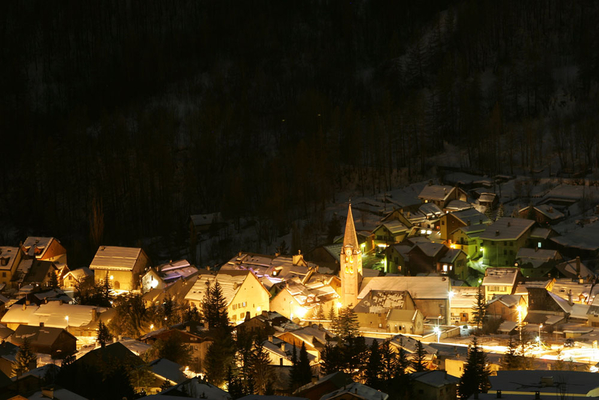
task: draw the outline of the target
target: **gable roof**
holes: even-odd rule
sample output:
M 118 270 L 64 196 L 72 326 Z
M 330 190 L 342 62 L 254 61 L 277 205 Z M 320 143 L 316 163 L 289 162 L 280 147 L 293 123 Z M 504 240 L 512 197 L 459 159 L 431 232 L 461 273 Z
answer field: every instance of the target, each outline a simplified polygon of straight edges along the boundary
M 111 270 L 132 271 L 136 263 L 143 251 L 141 248 L 122 247 L 114 246 L 100 246 L 95 256 L 90 265 L 90 269 L 95 270 Z
M 350 393 L 358 397 L 368 400 L 386 400 L 389 396 L 389 395 L 378 390 L 362 384 L 360 383 L 354 382 L 350 384 L 334 391 L 326 394 L 321 397 L 320 400 L 332 399 L 342 395 L 345 393 Z
M 414 245 L 410 252 L 417 248 L 421 250 L 426 256 L 431 257 L 435 257 L 439 256 L 442 251 L 448 249 L 444 244 L 440 243 L 424 242 L 426 243 L 418 243 Z
M 63 332 L 71 337 L 75 340 L 77 340 L 75 336 L 74 336 L 64 329 L 58 328 L 34 326 L 20 325 L 11 337 L 11 341 L 20 346 L 27 337 L 32 345 L 47 346 L 51 346 L 59 337 Z
M 19 247 L 0 246 L 0 270 L 12 270 L 15 261 L 20 249 Z
M 519 238 L 535 224 L 535 221 L 520 218 L 502 217 L 494 223 L 488 226 L 484 232 L 479 237 L 484 240 L 515 240 Z
M 514 267 L 492 267 L 486 269 L 485 274 L 482 283 L 483 286 L 492 286 L 503 285 L 514 286 L 518 275 L 519 269 Z
M 450 214 L 461 222 L 465 225 L 475 225 L 484 224 L 486 225 L 491 223 L 491 220 L 484 214 L 480 212 L 474 208 L 470 208 L 468 209 L 454 212 Z
M 53 237 L 28 237 L 23 244 L 23 246 L 27 252 L 28 256 L 39 258 L 37 259 L 43 258 L 47 250 L 52 244 L 53 241 L 60 243 L 58 240 Z M 36 254 L 36 248 L 39 252 L 39 254 Z
M 396 291 L 372 290 L 362 299 L 358 303 L 353 310 L 354 312 L 367 313 L 381 313 L 386 312 L 390 309 L 403 309 L 405 305 L 405 301 L 410 295 L 408 291 Z
M 437 388 L 443 387 L 447 385 L 456 385 L 460 380 L 459 378 L 451 375 L 448 375 L 446 371 L 439 370 L 430 371 L 416 372 L 409 375 L 411 380 L 417 381 L 424 384 Z
M 257 283 L 266 293 L 270 294 L 252 272 L 248 270 L 223 270 L 221 269 L 217 275 L 208 274 L 200 275 L 191 289 L 184 298 L 188 300 L 202 301 L 208 287 L 217 281 L 221 287 L 223 296 L 225 299 L 227 306 L 232 302 L 245 280 L 249 278 L 250 274 L 255 279 Z
M 373 277 L 361 290 L 358 299 L 363 299 L 371 290 L 396 291 L 408 291 L 413 299 L 448 299 L 451 283 L 448 278 L 439 276 L 385 276 L 383 277 Z
M 442 201 L 448 198 L 452 191 L 456 189 L 455 187 L 447 185 L 426 185 L 422 190 L 418 196 L 418 198 L 428 200 L 438 201 Z

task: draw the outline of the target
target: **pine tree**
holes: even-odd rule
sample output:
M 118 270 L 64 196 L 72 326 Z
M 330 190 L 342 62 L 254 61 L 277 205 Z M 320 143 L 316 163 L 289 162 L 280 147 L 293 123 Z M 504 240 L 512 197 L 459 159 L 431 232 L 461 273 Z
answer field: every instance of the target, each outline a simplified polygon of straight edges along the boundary
M 256 337 L 253 347 L 250 360 L 251 368 L 251 374 L 256 394 L 265 395 L 272 383 L 272 376 L 270 362 L 270 357 L 260 340 Z
M 57 271 L 52 271 L 50 274 L 50 280 L 48 284 L 50 288 L 55 289 L 59 287 L 59 285 L 57 275 Z
M 377 340 L 374 340 L 370 348 L 370 355 L 365 373 L 366 377 L 366 385 L 376 389 L 381 389 L 380 386 L 381 381 L 380 376 L 382 368 L 382 361 Z
M 34 368 L 37 358 L 36 354 L 32 350 L 30 342 L 28 338 L 25 338 L 22 344 L 17 353 L 16 358 L 16 363 L 13 369 L 14 373 L 19 376 L 28 371 Z
M 347 343 L 353 338 L 359 337 L 359 324 L 356 315 L 350 307 L 346 307 L 339 310 L 339 315 L 332 322 L 331 327 L 331 331 L 337 335 L 343 342 Z
M 416 350 L 416 352 L 412 361 L 411 365 L 413 369 L 417 372 L 421 372 L 427 370 L 426 361 L 426 353 L 422 344 L 421 341 L 417 341 Z
M 510 337 L 508 348 L 504 356 L 502 362 L 502 369 L 507 370 L 519 370 L 523 369 L 524 363 L 523 357 L 521 353 L 518 349 L 518 344 Z
M 381 364 L 381 371 L 380 376 L 385 386 L 389 385 L 394 375 L 397 359 L 397 354 L 391 349 L 389 341 L 385 339 L 379 348 L 380 352 Z
M 476 393 L 486 393 L 490 385 L 489 381 L 490 371 L 487 362 L 487 358 L 485 354 L 479 346 L 475 336 L 472 343 L 469 347 L 468 354 L 468 359 L 465 365 L 463 374 L 459 381 L 458 390 L 459 398 L 464 400 Z
M 212 330 L 214 340 L 208 349 L 205 360 L 206 377 L 209 382 L 217 386 L 221 386 L 227 378 L 227 372 L 229 368 L 233 368 L 235 356 L 235 343 L 232 338 L 230 329 L 227 327 L 220 327 Z
M 98 327 L 97 342 L 100 344 L 101 348 L 105 348 L 107 342 L 108 342 L 113 339 L 107 326 L 101 321 L 100 321 L 98 325 Z
M 229 329 L 229 325 L 226 301 L 222 292 L 222 289 L 217 280 L 214 284 L 209 286 L 204 296 L 201 306 L 203 318 L 207 323 L 209 329 L 218 328 Z
M 331 304 L 328 314 L 328 318 L 330 321 L 334 321 L 335 319 L 335 309 L 334 304 Z
M 488 305 L 487 305 L 482 285 L 478 287 L 476 303 L 473 309 L 473 319 L 474 323 L 478 326 L 478 329 L 481 329 L 484 321 L 485 321 L 487 312 Z
M 320 364 L 321 370 L 322 375 L 328 375 L 332 373 L 340 371 L 342 369 L 343 363 L 341 352 L 339 347 L 332 344 L 328 343 L 323 350 Z
M 324 305 L 320 304 L 319 305 L 316 312 L 316 319 L 319 320 L 325 320 L 326 318 L 323 306 Z

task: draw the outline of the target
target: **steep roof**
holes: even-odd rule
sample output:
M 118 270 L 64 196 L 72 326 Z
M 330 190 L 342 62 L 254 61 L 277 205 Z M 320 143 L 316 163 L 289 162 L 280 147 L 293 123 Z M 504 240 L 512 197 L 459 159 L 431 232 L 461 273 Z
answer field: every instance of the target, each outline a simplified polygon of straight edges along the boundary
M 474 208 L 470 208 L 465 210 L 453 212 L 451 215 L 458 219 L 461 222 L 466 225 L 470 225 L 487 224 L 491 223 L 491 220 L 484 214 L 480 212 Z
M 29 339 L 31 344 L 43 346 L 51 346 L 63 332 L 69 335 L 74 339 L 77 340 L 75 337 L 65 330 L 60 328 L 44 327 L 36 326 L 20 325 L 12 336 L 11 341 L 18 345 L 22 344 L 27 337 Z
M 519 238 L 535 224 L 535 221 L 520 218 L 502 217 L 494 223 L 488 226 L 487 228 L 479 237 L 484 240 L 515 240 Z
M 15 261 L 17 255 L 19 251 L 19 247 L 0 246 L 0 270 L 11 270 Z
M 97 269 L 102 270 L 113 270 L 132 271 L 138 259 L 142 253 L 142 249 L 140 248 L 121 247 L 113 246 L 100 246 L 95 256 L 90 265 L 90 269 L 95 270 Z
M 348 208 L 348 212 L 344 237 L 343 243 L 343 247 L 351 247 L 354 251 L 359 252 L 360 250 L 359 243 L 357 237 L 353 216 L 351 207 L 351 203 Z
M 321 397 L 320 400 L 325 400 L 334 398 L 342 395 L 345 393 L 351 393 L 360 397 L 366 400 L 386 400 L 389 396 L 389 395 L 378 390 L 362 384 L 360 383 L 354 382 L 350 384 L 334 391 L 326 394 Z
M 55 239 L 59 244 L 60 242 L 53 237 L 28 237 L 23 244 L 23 246 L 27 251 L 27 255 L 38 258 L 43 258 L 47 250 Z M 38 250 L 37 253 L 39 254 L 36 254 L 36 249 Z
M 188 300 L 202 301 L 208 287 L 218 281 L 221 287 L 223 296 L 225 299 L 227 306 L 232 302 L 245 280 L 251 275 L 255 277 L 251 271 L 247 270 L 220 270 L 217 276 L 209 274 L 200 275 L 191 289 L 184 298 Z M 257 282 L 263 290 L 267 291 L 256 277 Z

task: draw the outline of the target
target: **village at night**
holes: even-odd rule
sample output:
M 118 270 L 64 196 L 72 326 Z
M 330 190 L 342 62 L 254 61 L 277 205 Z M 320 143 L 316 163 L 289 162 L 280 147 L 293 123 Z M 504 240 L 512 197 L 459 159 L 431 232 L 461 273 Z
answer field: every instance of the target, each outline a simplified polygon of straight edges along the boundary
M 209 0 L 14 1 L 0 4 L 0 249 L 0 400 L 180 400 L 382 400 L 565 399 L 599 396 L 599 207 L 599 3 L 582 0 L 521 1 L 459 0 L 341 0 L 337 1 Z

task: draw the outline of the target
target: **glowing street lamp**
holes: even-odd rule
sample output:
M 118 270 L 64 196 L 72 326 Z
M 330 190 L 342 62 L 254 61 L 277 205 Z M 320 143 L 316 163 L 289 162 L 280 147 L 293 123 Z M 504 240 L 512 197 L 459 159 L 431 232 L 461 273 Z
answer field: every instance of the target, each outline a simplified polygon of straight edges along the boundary
M 439 343 L 440 339 L 441 330 L 439 326 L 435 326 L 437 327 L 434 327 L 433 332 L 437 334 L 437 343 Z
M 539 330 L 537 340 L 538 342 L 539 352 L 541 348 L 541 330 L 543 326 L 543 324 L 539 324 L 539 328 L 538 328 Z
M 68 332 L 69 321 L 69 317 L 68 314 L 65 318 L 67 327 L 66 325 L 66 328 Z
M 518 315 L 518 321 L 519 339 L 521 346 L 522 344 L 522 307 L 520 306 L 517 307 Z

